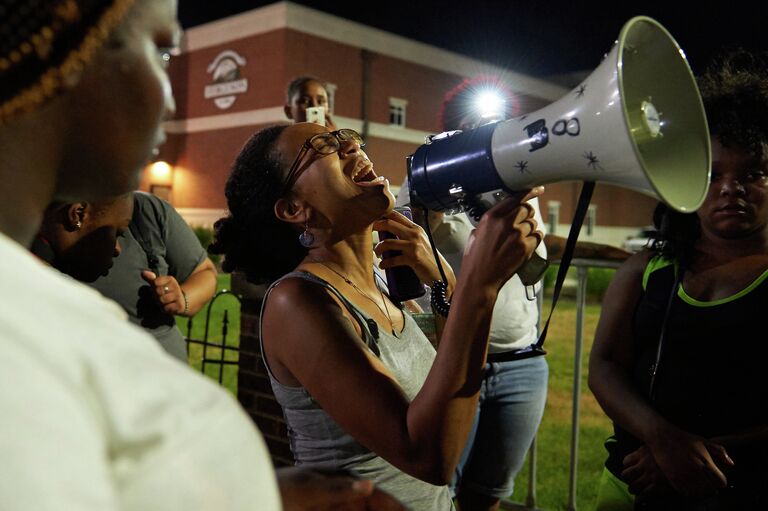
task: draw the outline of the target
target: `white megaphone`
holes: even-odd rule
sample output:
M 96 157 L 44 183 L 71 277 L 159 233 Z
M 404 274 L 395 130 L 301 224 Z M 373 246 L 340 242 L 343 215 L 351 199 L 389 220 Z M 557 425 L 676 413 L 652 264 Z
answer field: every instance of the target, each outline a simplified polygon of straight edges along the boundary
M 464 209 L 476 223 L 485 210 L 503 197 L 506 191 L 520 190 L 557 181 L 599 181 L 635 190 L 656 197 L 679 212 L 693 212 L 703 202 L 709 184 L 711 153 L 707 122 L 696 83 L 683 52 L 669 33 L 656 21 L 647 17 L 635 17 L 625 24 L 613 48 L 593 73 L 573 91 L 549 106 L 520 117 L 456 134 L 447 133 L 434 137 L 408 158 L 408 178 L 412 204 L 438 211 L 458 212 Z

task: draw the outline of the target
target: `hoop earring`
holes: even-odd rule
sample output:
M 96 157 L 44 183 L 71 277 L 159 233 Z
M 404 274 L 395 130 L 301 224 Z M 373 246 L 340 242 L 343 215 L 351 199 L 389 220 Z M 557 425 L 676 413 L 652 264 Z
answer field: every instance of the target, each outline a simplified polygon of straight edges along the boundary
M 313 234 L 309 230 L 308 224 L 305 222 L 305 229 L 299 236 L 299 241 L 301 245 L 305 248 L 309 248 L 314 244 L 315 238 Z

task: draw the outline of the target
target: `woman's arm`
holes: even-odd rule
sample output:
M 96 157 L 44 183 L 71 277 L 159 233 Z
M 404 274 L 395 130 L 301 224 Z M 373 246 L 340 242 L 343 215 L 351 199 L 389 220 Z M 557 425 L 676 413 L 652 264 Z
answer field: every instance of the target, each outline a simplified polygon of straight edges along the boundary
M 419 393 L 410 403 L 392 375 L 366 347 L 338 304 L 319 286 L 297 279 L 281 282 L 271 293 L 263 317 L 264 344 L 270 366 L 275 374 L 289 372 L 340 426 L 362 444 L 405 472 L 433 484 L 446 484 L 450 479 L 466 441 L 476 406 L 485 358 L 492 310 L 499 288 L 530 255 L 541 238 L 541 232 L 533 231 L 530 208 L 511 201 L 486 213 L 478 229 L 478 236 L 470 240 L 462 273 L 456 284 L 449 318 L 432 367 Z
M 217 270 L 211 260 L 206 257 L 193 271 L 183 283 L 179 283 L 175 277 L 168 275 L 156 276 L 154 272 L 146 270 L 142 272 L 142 276 L 153 288 L 158 300 L 166 313 L 188 317 L 194 316 L 215 295 L 217 284 Z
M 573 258 L 599 259 L 621 261 L 625 260 L 631 256 L 631 253 L 619 247 L 591 242 L 581 241 L 577 241 L 574 249 Z M 544 239 L 547 251 L 547 259 L 550 261 L 557 261 L 561 259 L 565 250 L 567 239 L 560 236 L 547 234 Z
M 217 270 L 210 258 L 206 257 L 204 261 L 199 264 L 192 273 L 185 281 L 181 283 L 181 288 L 186 295 L 187 303 L 187 310 L 176 313 L 188 317 L 192 317 L 204 307 L 211 299 L 216 292 L 217 284 Z
M 376 488 L 371 481 L 358 479 L 342 472 L 326 471 L 295 466 L 276 469 L 276 474 L 281 496 L 283 511 L 405 511 L 404 507 L 391 496 Z
M 161 306 L 166 313 L 191 317 L 201 309 L 215 295 L 217 284 L 217 271 L 212 261 L 207 257 L 206 252 L 192 229 L 170 203 L 150 194 L 138 192 L 134 196 L 136 207 L 143 212 L 138 218 L 135 213 L 132 222 L 140 231 L 156 232 L 161 236 L 162 250 L 156 246 L 155 251 L 163 254 L 168 264 L 168 274 L 159 276 L 148 270 L 142 271 L 142 278 L 152 286 Z M 145 242 L 141 242 L 142 248 L 149 250 Z M 146 235 L 149 240 L 153 236 Z
M 642 276 L 650 256 L 649 252 L 642 252 L 631 257 L 619 268 L 604 297 L 602 311 L 589 361 L 589 386 L 608 416 L 644 443 L 648 448 L 656 463 L 675 489 L 684 494 L 702 494 L 726 485 L 726 478 L 713 460 L 712 450 L 717 450 L 715 446 L 710 446 L 707 441 L 683 431 L 664 419 L 635 388 L 631 380 L 633 363 L 632 352 L 632 326 L 635 309 L 642 295 Z M 722 455 L 716 454 L 719 464 L 727 463 L 727 456 L 723 450 Z
M 634 313 L 642 293 L 642 275 L 649 259 L 649 253 L 641 253 L 630 258 L 618 269 L 607 290 L 602 303 L 602 308 L 589 360 L 589 376 L 588 381 L 590 388 L 608 416 L 642 441 L 652 435 L 652 427 L 661 419 L 647 402 L 635 389 L 630 379 L 633 364 L 632 353 L 632 326 Z

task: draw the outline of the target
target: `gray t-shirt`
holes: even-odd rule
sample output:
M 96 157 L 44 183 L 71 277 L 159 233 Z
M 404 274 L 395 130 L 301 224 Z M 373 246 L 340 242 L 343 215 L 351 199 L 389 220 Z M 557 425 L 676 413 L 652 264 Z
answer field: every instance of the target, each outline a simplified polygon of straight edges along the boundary
M 183 283 L 206 257 L 206 253 L 192 230 L 170 204 L 153 195 L 137 191 L 134 195 L 134 211 L 129 231 L 119 240 L 122 250 L 120 255 L 114 259 L 114 265 L 107 275 L 98 279 L 90 285 L 105 296 L 114 300 L 126 310 L 131 321 L 147 329 L 171 355 L 186 362 L 186 348 L 183 335 L 176 326 L 174 316 L 164 312 L 158 303 L 151 287 L 141 276 L 142 270 L 152 270 L 158 275 L 172 275 L 179 283 Z

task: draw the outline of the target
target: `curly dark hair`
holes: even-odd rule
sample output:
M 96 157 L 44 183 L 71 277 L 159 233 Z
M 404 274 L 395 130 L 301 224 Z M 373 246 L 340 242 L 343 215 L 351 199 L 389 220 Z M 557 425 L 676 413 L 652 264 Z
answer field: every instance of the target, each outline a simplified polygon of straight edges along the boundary
M 283 193 L 283 165 L 274 145 L 287 125 L 277 125 L 265 128 L 255 133 L 247 142 L 234 162 L 225 189 L 229 215 L 216 221 L 214 239 L 208 250 L 212 253 L 225 255 L 222 267 L 225 272 L 242 271 L 251 283 L 269 283 L 289 272 L 306 256 L 307 250 L 298 243 L 298 234 L 288 223 L 278 220 L 274 213 L 274 205 Z
M 653 214 L 653 223 L 657 231 L 652 237 L 651 249 L 663 257 L 675 260 L 680 264 L 687 267 L 693 258 L 695 242 L 700 238 L 700 226 L 698 216 L 694 213 L 681 213 L 670 208 L 661 201 L 656 207 Z
M 505 118 L 515 117 L 520 111 L 519 101 L 516 96 L 498 76 L 482 74 L 471 78 L 466 78 L 445 94 L 438 117 L 441 130 L 448 131 L 457 129 L 462 118 L 472 111 L 472 102 L 477 91 L 486 88 L 492 88 L 499 91 L 505 97 Z
M 735 49 L 722 54 L 715 58 L 698 81 L 704 103 L 711 134 L 727 147 L 743 147 L 760 158 L 768 158 L 768 53 L 751 53 L 741 49 Z
M 743 148 L 764 161 L 768 156 L 768 53 L 752 53 L 740 48 L 725 50 L 715 57 L 705 71 L 698 79 L 698 83 L 705 109 L 711 136 L 715 137 L 725 147 Z M 694 246 L 700 235 L 700 226 L 696 213 L 682 214 L 660 204 L 654 213 L 654 223 L 659 232 L 652 246 L 656 252 L 687 264 L 694 253 Z

